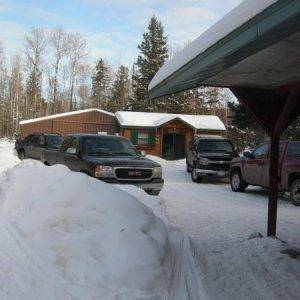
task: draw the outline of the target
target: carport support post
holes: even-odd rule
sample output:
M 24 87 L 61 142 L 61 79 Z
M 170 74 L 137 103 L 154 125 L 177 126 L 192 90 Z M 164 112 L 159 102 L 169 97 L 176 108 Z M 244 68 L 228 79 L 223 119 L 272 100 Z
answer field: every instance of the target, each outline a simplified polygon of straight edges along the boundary
M 271 139 L 269 177 L 270 177 L 269 186 L 268 218 L 267 236 L 276 236 L 277 210 L 278 184 L 279 180 L 278 176 L 279 162 L 279 151 L 280 129 L 282 130 L 283 127 L 278 129 L 278 117 L 276 113 L 279 109 L 276 106 L 277 100 L 273 90 L 267 91 L 236 87 L 230 89 L 241 103 L 248 107 L 248 108 L 256 119 L 264 129 Z M 254 99 L 259 100 L 261 105 L 256 105 Z
M 279 135 L 275 133 L 271 135 L 270 161 L 270 167 L 269 171 L 270 177 L 269 192 L 268 215 L 268 225 L 267 232 L 268 236 L 276 236 L 277 209 L 278 187 L 279 177 L 278 179 L 279 153 Z
M 285 128 L 292 123 L 300 113 L 300 84 L 296 84 L 294 85 L 276 89 L 265 90 L 237 87 L 230 88 L 231 90 L 238 100 L 248 108 L 256 119 L 264 129 L 271 139 L 270 162 L 269 176 L 270 174 L 269 191 L 268 218 L 268 225 L 267 232 L 268 236 L 276 236 L 277 206 L 278 189 L 279 177 L 279 148 L 280 135 Z

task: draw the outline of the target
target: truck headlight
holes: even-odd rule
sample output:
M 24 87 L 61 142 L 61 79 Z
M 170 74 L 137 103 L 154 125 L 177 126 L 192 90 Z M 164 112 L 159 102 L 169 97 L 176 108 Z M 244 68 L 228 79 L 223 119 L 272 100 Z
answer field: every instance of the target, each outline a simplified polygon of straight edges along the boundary
M 153 170 L 153 178 L 161 178 L 162 176 L 162 167 L 154 167 Z
M 95 174 L 94 172 L 95 177 L 114 177 L 114 171 L 112 167 L 110 166 L 97 165 L 95 168 Z
M 198 164 L 201 165 L 208 165 L 209 164 L 209 160 L 207 158 L 203 157 L 199 157 L 198 160 Z

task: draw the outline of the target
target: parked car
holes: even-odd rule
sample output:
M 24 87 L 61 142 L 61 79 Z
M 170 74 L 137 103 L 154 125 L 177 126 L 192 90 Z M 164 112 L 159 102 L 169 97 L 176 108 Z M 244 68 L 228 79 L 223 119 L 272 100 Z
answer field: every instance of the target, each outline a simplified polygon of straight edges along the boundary
M 57 134 L 34 133 L 29 135 L 23 139 L 18 139 L 15 143 L 15 149 L 20 159 L 31 158 L 40 160 L 41 158 L 42 151 L 45 149 L 58 149 L 63 139 L 63 137 Z
M 204 177 L 226 178 L 229 176 L 229 172 L 230 162 L 233 158 L 238 156 L 232 144 L 229 139 L 224 138 L 220 136 L 208 136 L 205 135 L 201 136 L 196 136 L 190 143 L 187 151 L 186 160 L 187 171 L 191 173 L 192 180 L 195 182 L 201 182 Z
M 140 187 L 149 194 L 158 195 L 162 188 L 164 181 L 162 177 L 162 169 L 159 164 L 144 157 L 145 155 L 137 151 L 130 141 L 122 137 L 106 135 L 86 134 L 67 135 L 64 139 L 59 150 L 47 149 L 42 153 L 42 160 L 45 165 L 64 164 L 72 170 L 85 173 L 108 183 L 125 184 L 132 184 Z
M 252 185 L 265 187 L 269 187 L 269 158 L 270 142 L 264 142 L 256 147 L 253 152 L 245 152 L 243 157 L 237 158 L 231 162 L 230 171 L 230 179 L 231 187 L 234 192 L 244 192 L 248 185 Z M 282 191 L 289 191 L 291 202 L 296 205 L 300 205 L 300 141 L 280 141 L 279 168 L 279 189 Z

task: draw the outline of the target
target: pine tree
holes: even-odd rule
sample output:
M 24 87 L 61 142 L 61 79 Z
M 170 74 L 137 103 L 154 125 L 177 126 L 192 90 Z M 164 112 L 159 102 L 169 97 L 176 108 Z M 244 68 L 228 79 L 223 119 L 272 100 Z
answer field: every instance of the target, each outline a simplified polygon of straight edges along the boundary
M 140 53 L 135 64 L 135 68 L 133 73 L 134 89 L 134 99 L 132 103 L 132 110 L 149 110 L 150 106 L 148 95 L 148 86 L 150 82 L 156 73 L 163 64 L 168 57 L 167 38 L 164 34 L 164 30 L 163 26 L 160 21 L 159 22 L 154 15 L 150 20 L 148 28 L 148 32 L 143 34 L 143 40 L 138 47 Z
M 45 31 L 40 28 L 36 28 L 31 30 L 30 34 L 25 36 L 25 50 L 29 72 L 27 83 L 27 91 L 28 89 L 27 97 L 30 97 L 26 100 L 28 105 L 30 102 L 30 107 L 27 107 L 27 116 L 29 111 L 30 111 L 29 117 L 37 117 L 41 115 L 42 105 L 41 93 L 42 85 L 42 79 L 44 62 L 43 60 L 47 44 L 46 43 Z
M 32 71 L 29 75 L 29 76 L 26 83 L 26 90 L 25 94 L 26 99 L 25 110 L 26 110 L 25 114 L 26 118 L 31 118 L 35 117 L 40 116 L 41 112 L 42 105 L 41 86 L 41 82 L 39 74 L 38 74 L 34 71 Z
M 110 77 L 110 73 L 109 69 L 107 65 L 103 59 L 100 59 L 97 64 L 94 71 L 94 75 L 92 77 L 92 90 L 91 103 L 93 107 L 105 109 L 109 98 L 109 86 L 111 78 Z
M 244 142 L 249 145 L 253 145 L 257 144 L 262 141 L 266 138 L 264 131 L 260 126 L 249 110 L 243 105 L 232 101 L 233 102 L 228 102 L 228 107 L 232 115 L 229 117 L 230 121 L 229 131 L 232 130 L 240 132 L 242 134 Z
M 128 104 L 130 95 L 129 96 L 130 89 L 130 85 L 129 72 L 128 68 L 122 65 L 121 65 L 118 70 L 116 76 L 112 89 L 111 96 L 107 104 L 107 109 L 112 112 L 115 112 L 119 110 L 124 110 L 125 106 Z
M 253 116 L 245 106 L 239 103 L 235 102 L 231 101 L 233 102 L 228 102 L 228 106 L 231 112 L 231 117 L 230 117 L 232 125 L 240 128 L 241 129 L 253 128 L 257 129 L 258 127 L 257 123 Z
M 283 133 L 282 136 L 283 139 L 288 139 L 295 140 L 299 141 L 300 139 L 300 115 Z

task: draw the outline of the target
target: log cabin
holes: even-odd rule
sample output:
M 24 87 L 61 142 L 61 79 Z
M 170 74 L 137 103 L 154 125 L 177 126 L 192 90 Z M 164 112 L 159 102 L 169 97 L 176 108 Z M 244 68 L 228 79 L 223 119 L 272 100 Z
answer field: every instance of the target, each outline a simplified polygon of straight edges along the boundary
M 226 129 L 219 117 L 211 115 L 191 115 L 160 113 L 119 111 L 115 114 L 99 109 L 87 109 L 78 111 L 64 113 L 28 120 L 20 121 L 20 132 L 22 138 L 32 133 L 42 132 L 45 133 L 57 133 L 63 135 L 78 133 L 118 134 L 127 138 L 135 145 L 138 150 L 144 150 L 149 154 L 158 156 L 170 160 L 185 158 L 186 149 L 189 143 L 196 134 L 224 135 Z
M 192 115 L 176 114 L 160 113 L 120 111 L 116 113 L 116 117 L 120 130 L 120 135 L 121 135 L 131 140 L 138 150 L 144 150 L 149 154 L 158 156 L 168 160 L 180 159 L 184 158 L 189 143 L 195 135 L 199 134 L 220 135 L 224 135 L 226 129 L 222 121 L 217 116 L 209 115 Z

